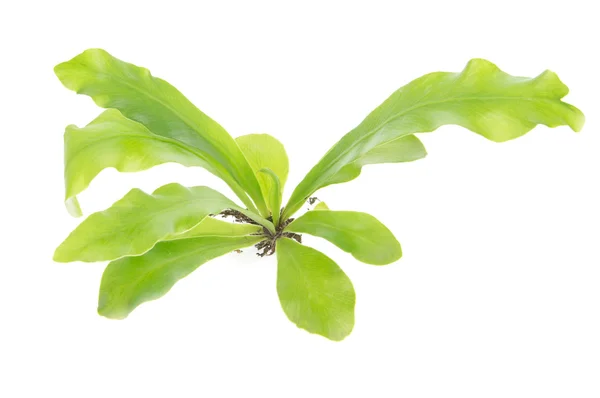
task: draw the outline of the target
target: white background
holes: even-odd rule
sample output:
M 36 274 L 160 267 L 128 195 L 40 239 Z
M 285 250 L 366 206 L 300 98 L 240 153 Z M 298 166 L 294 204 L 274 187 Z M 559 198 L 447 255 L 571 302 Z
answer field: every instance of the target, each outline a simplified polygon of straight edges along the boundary
M 600 139 L 597 120 L 598 108 L 597 15 L 592 1 L 422 1 L 378 3 L 282 2 L 91 2 L 83 1 L 3 2 L 0 8 L 0 95 L 2 119 L 0 209 L 0 396 L 5 397 L 546 397 L 600 397 Z M 513 75 L 533 76 L 550 67 L 573 90 L 566 99 L 586 112 L 588 121 L 582 133 L 542 127 L 517 140 L 497 145 L 456 126 L 421 136 L 430 156 L 412 164 L 368 166 L 359 179 L 318 193 L 332 208 L 366 211 L 381 219 L 401 240 L 405 256 L 393 265 L 378 267 L 361 264 L 332 245 L 314 238 L 305 240 L 332 256 L 350 276 L 357 290 L 356 325 L 351 336 L 339 344 L 297 329 L 282 313 L 275 292 L 275 258 L 259 260 L 252 253 L 232 254 L 204 265 L 158 301 L 142 305 L 126 321 L 109 321 L 96 314 L 97 291 L 104 264 L 55 264 L 51 259 L 53 250 L 79 221 L 68 216 L 63 206 L 62 135 L 66 124 L 84 125 L 101 112 L 89 99 L 64 89 L 53 74 L 52 67 L 90 47 L 102 47 L 121 59 L 147 67 L 182 90 L 197 106 L 222 124 L 234 136 L 256 132 L 272 133 L 286 145 L 292 166 L 286 195 L 326 150 L 398 87 L 423 74 L 438 70 L 459 71 L 471 57 L 485 57 Z M 139 174 L 120 175 L 113 170 L 105 171 L 80 198 L 85 214 L 107 207 L 134 186 L 149 190 L 172 181 L 229 190 L 204 170 L 167 165 Z

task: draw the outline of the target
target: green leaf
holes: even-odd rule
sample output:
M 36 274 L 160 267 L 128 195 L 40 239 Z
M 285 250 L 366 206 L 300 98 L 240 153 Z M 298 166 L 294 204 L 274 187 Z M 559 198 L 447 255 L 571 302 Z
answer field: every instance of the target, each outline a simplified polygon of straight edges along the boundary
M 283 309 L 288 318 L 300 328 L 318 334 L 335 341 L 340 341 L 350 334 L 354 325 L 355 292 L 351 281 L 335 262 L 322 253 L 312 248 L 300 244 L 288 238 L 283 238 L 277 241 L 277 259 L 278 263 L 277 280 L 277 291 Z
M 480 59 L 473 59 L 461 73 L 437 72 L 426 75 L 411 82 L 394 93 L 359 125 L 334 145 L 294 190 L 285 210 L 284 217 L 289 217 L 301 207 L 305 200 L 317 190 L 326 185 L 345 167 L 366 155 L 374 148 L 391 142 L 405 135 L 420 132 L 431 132 L 443 125 L 454 124 L 462 126 L 493 141 L 500 142 L 519 137 L 540 124 L 552 127 L 567 125 L 578 132 L 584 124 L 584 116 L 576 107 L 560 101 L 569 91 L 553 72 L 546 71 L 535 78 L 514 77 L 502 71 L 490 62 Z
M 240 198 L 252 211 L 255 207 L 243 191 L 248 193 L 263 214 L 267 211 L 258 182 L 253 171 L 233 138 L 216 122 L 196 108 L 182 93 L 165 81 L 152 76 L 148 70 L 122 61 L 99 49 L 90 49 L 68 61 L 55 66 L 55 74 L 67 88 L 91 97 L 98 106 L 105 108 L 116 108 L 126 117 L 145 125 L 152 133 L 182 142 L 198 149 L 208 170 L 225 181 Z
M 408 162 L 424 158 L 427 154 L 425 148 L 419 139 L 415 136 L 411 134 L 377 146 L 353 162 L 345 166 L 330 179 L 325 186 L 335 184 L 347 182 L 357 178 L 360 174 L 363 166 L 371 164 L 393 163 Z
M 230 237 L 243 236 L 262 233 L 264 227 L 257 225 L 242 223 L 235 223 L 224 221 L 210 217 L 206 217 L 197 225 L 188 231 L 182 234 L 174 236 L 169 240 L 186 239 L 204 236 L 217 236 Z
M 289 169 L 289 161 L 284 146 L 275 138 L 267 134 L 250 134 L 236 138 L 236 141 L 257 176 L 263 195 L 267 202 L 268 207 L 274 217 L 276 213 L 279 215 L 281 204 L 281 196 L 273 203 L 274 198 L 271 194 L 274 182 L 274 180 L 267 175 L 260 173 L 264 169 L 270 169 L 278 178 L 280 187 L 278 191 L 283 192 L 284 187 L 287 180 Z
M 305 233 L 323 238 L 329 241 L 345 251 L 352 254 L 358 260 L 368 264 L 383 265 L 397 261 L 402 255 L 401 246 L 389 229 L 371 215 L 359 212 L 347 211 L 318 210 L 320 211 L 309 211 L 296 219 L 286 227 L 286 230 L 299 233 Z
M 329 208 L 326 204 L 326 203 L 321 201 L 312 209 L 315 210 L 329 210 Z
M 82 216 L 75 197 L 88 187 L 91 182 L 103 169 L 112 167 L 122 172 L 135 172 L 145 170 L 157 165 L 169 162 L 175 162 L 187 166 L 196 166 L 207 167 L 205 161 L 197 155 L 198 149 L 176 140 L 154 134 L 141 124 L 126 118 L 117 109 L 110 109 L 105 111 L 85 127 L 81 128 L 71 125 L 67 127 L 64 138 L 65 144 L 65 175 L 66 199 L 67 207 L 73 216 Z
M 270 177 L 272 181 L 272 183 L 270 187 L 270 191 L 266 197 L 268 198 L 268 202 L 272 209 L 272 216 L 273 222 L 276 226 L 279 225 L 280 213 L 277 209 L 281 209 L 282 191 L 279 178 L 271 169 L 266 168 L 259 170 L 260 173 L 264 173 Z
M 216 214 L 227 208 L 239 208 L 233 202 L 218 192 L 207 187 L 195 187 L 187 188 L 177 184 L 169 184 L 159 188 L 150 195 L 138 189 L 134 189 L 106 210 L 92 214 L 78 226 L 56 250 L 54 259 L 59 262 L 82 261 L 87 262 L 111 260 L 125 256 L 142 254 L 154 246 L 158 241 L 172 238 L 194 227 L 210 214 Z
M 189 239 L 184 239 L 167 242 L 160 242 L 151 250 L 143 255 L 135 257 L 126 257 L 109 263 L 103 274 L 100 289 L 98 310 L 99 314 L 109 318 L 118 319 L 123 319 L 139 305 L 144 302 L 156 299 L 167 293 L 176 282 L 189 274 L 201 265 L 210 260 L 228 253 L 234 250 L 250 246 L 258 242 L 263 238 L 251 236 L 235 237 L 206 236 Z

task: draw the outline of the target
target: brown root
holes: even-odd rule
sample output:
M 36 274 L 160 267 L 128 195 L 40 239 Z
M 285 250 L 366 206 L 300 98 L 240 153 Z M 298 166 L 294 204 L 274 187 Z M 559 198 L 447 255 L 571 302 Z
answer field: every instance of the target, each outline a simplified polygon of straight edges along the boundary
M 296 240 L 298 243 L 302 243 L 302 235 L 290 232 L 284 232 L 285 227 L 291 223 L 294 219 L 290 218 L 276 227 L 276 231 L 275 234 L 271 233 L 268 229 L 263 227 L 263 231 L 259 234 L 266 238 L 255 245 L 255 246 L 258 251 L 257 255 L 261 257 L 269 256 L 275 253 L 277 240 L 284 237 Z M 235 222 L 259 225 L 259 224 L 242 213 L 233 209 L 227 209 L 218 214 L 227 217 L 233 217 Z M 272 222 L 272 216 L 267 219 Z
M 261 257 L 269 256 L 275 253 L 277 240 L 284 237 L 296 240 L 298 243 L 302 243 L 302 235 L 290 232 L 283 232 L 284 228 L 291 223 L 295 219 L 290 218 L 278 226 L 275 234 L 270 233 L 266 228 L 263 228 L 263 233 L 267 238 L 254 246 L 260 251 L 256 254 Z
M 234 217 L 234 221 L 236 222 L 243 223 L 247 223 L 255 225 L 259 225 L 259 224 L 247 216 L 240 212 L 236 210 L 232 209 L 227 209 L 225 210 L 224 210 L 220 213 L 219 214 L 225 217 Z

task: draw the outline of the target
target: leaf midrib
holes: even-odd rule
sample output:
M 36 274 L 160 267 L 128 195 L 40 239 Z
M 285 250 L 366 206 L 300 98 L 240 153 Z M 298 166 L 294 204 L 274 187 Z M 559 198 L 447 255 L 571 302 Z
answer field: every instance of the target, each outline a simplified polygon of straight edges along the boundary
M 164 261 L 160 263 L 154 263 L 149 267 L 150 269 L 139 278 L 137 284 L 141 283 L 145 279 L 149 276 L 148 275 L 160 270 L 166 266 L 180 260 L 185 257 L 193 256 L 201 254 L 201 251 L 209 252 L 220 248 L 219 244 L 214 243 L 209 247 L 204 246 L 200 246 L 196 249 L 188 250 L 181 254 L 176 256 L 170 256 Z M 202 239 L 205 237 L 198 237 L 194 238 L 189 238 L 175 241 L 180 244 L 187 240 Z M 244 244 L 249 243 L 250 239 L 244 239 L 243 243 L 240 240 L 239 244 Z M 199 265 L 201 265 L 211 259 L 207 259 Z M 171 242 L 166 241 L 159 243 L 164 243 L 166 244 Z M 231 239 L 228 237 L 222 237 L 225 239 Z M 229 247 L 225 254 L 230 250 Z M 213 254 L 205 254 L 209 256 Z M 239 239 L 240 237 L 236 237 L 234 238 Z M 246 237 L 242 237 L 240 238 L 248 238 Z M 238 246 L 237 244 L 234 246 Z
M 203 199 L 197 198 L 180 202 L 172 203 L 156 212 L 150 214 L 149 212 L 145 212 L 146 217 L 144 217 L 141 221 L 133 223 L 134 227 L 133 230 L 139 230 L 141 226 L 146 226 L 148 222 L 157 217 L 167 212 L 172 210 L 172 208 L 179 206 L 186 206 L 190 204 Z M 104 237 L 112 235 L 112 233 L 110 234 L 95 235 L 96 239 L 95 239 L 90 242 L 86 243 L 86 247 L 87 246 L 91 245 L 91 242 L 97 242 L 103 239 Z M 169 234 L 159 237 L 159 241 Z M 130 241 L 130 246 L 133 246 L 133 240 Z M 210 212 L 208 211 L 206 215 L 202 219 L 207 216 Z M 201 220 L 199 222 L 190 228 L 190 229 L 197 225 Z M 187 232 L 186 230 L 181 233 Z M 128 228 L 129 231 L 132 228 Z M 151 247 L 147 250 L 149 250 L 153 247 Z M 130 226 L 129 222 L 127 225 Z
M 133 133 L 128 133 L 102 138 L 86 144 L 82 147 L 74 154 L 67 159 L 66 163 L 69 164 L 74 159 L 81 155 L 82 152 L 95 145 L 101 145 L 107 141 L 118 140 L 124 138 L 137 138 L 150 141 L 155 140 L 165 143 L 171 144 L 178 147 L 183 150 L 194 155 L 204 162 L 208 162 L 203 158 L 201 153 L 198 153 L 192 148 L 186 144 L 180 141 L 149 132 L 146 135 Z
M 188 118 L 184 116 L 169 104 L 154 95 L 148 90 L 135 85 L 117 75 L 104 72 L 92 67 L 89 65 L 84 65 L 99 75 L 107 76 L 110 79 L 116 80 L 137 92 L 145 95 L 159 104 L 163 106 L 184 122 L 185 125 L 201 137 L 203 137 L 200 131 L 196 129 Z M 175 90 L 193 107 L 195 107 L 181 92 L 167 82 L 155 76 L 152 76 L 149 72 L 149 77 L 163 82 L 171 86 Z M 198 112 L 202 113 L 199 109 L 195 108 Z
M 369 138 L 378 131 L 385 125 L 399 118 L 416 109 L 428 106 L 452 102 L 471 101 L 502 100 L 514 100 L 537 101 L 555 102 L 556 100 L 550 98 L 536 97 L 501 96 L 486 96 L 482 97 L 454 97 L 447 99 L 419 103 L 408 108 L 384 120 L 366 134 L 364 134 L 353 142 L 349 147 L 333 159 L 329 164 L 335 164 L 344 156 L 359 144 L 366 139 Z M 315 192 L 314 190 L 307 195 L 309 195 Z M 355 131 L 360 125 L 357 127 L 351 131 Z M 394 140 L 389 140 L 383 143 L 389 142 Z M 400 138 L 401 136 L 394 138 L 395 139 Z M 410 135 L 414 133 L 406 133 Z
M 194 123 L 186 117 L 185 117 L 169 104 L 163 101 L 144 88 L 139 87 L 118 76 L 101 71 L 88 65 L 85 65 L 91 70 L 95 72 L 96 74 L 106 76 L 110 79 L 116 80 L 131 88 L 139 93 L 144 94 L 159 104 L 163 106 L 184 122 L 185 125 L 193 131 L 201 138 L 206 140 L 199 130 L 194 127 Z M 154 76 L 150 75 L 151 78 L 161 81 L 170 86 L 181 95 L 183 99 L 189 103 L 189 105 L 196 109 L 200 113 L 217 125 L 219 124 L 197 108 L 177 89 L 164 80 Z M 222 157 L 223 155 L 222 151 L 212 143 L 209 143 L 213 146 Z M 234 182 L 239 185 L 237 179 L 228 172 L 227 173 Z M 220 162 L 216 162 L 220 167 L 222 170 L 223 166 Z
M 363 135 L 352 144 L 349 149 L 354 148 L 355 146 L 366 138 L 369 137 L 378 131 L 385 125 L 399 118 L 416 109 L 429 106 L 452 102 L 471 101 L 480 101 L 513 100 L 538 101 L 554 102 L 557 101 L 550 98 L 526 97 L 504 96 L 486 96 L 484 97 L 453 97 L 449 99 L 423 102 L 408 108 L 395 115 L 388 118 L 369 131 L 368 134 Z M 331 161 L 334 163 L 338 161 L 341 156 L 348 152 L 347 150 Z M 406 133 L 410 135 L 414 133 Z M 393 140 L 389 140 L 388 142 Z
M 201 138 L 207 141 L 219 154 L 223 158 L 227 158 L 218 146 L 207 140 L 188 118 L 183 116 L 174 108 L 168 103 L 163 101 L 146 90 L 130 83 L 126 80 L 118 76 L 113 75 L 90 68 L 99 74 L 113 78 L 123 83 L 134 90 L 146 95 L 169 110 L 180 119 L 193 131 Z M 223 130 L 223 133 L 228 136 L 229 135 L 222 126 L 205 114 L 190 101 L 176 88 L 164 80 L 157 77 L 153 76 L 148 71 L 150 78 L 163 82 L 168 85 L 174 90 L 180 94 L 184 101 L 185 101 L 198 112 Z M 215 160 L 222 175 L 223 173 L 227 176 L 219 176 L 223 178 L 227 177 L 240 187 L 242 191 L 247 190 L 240 183 L 235 176 L 231 174 L 226 166 Z M 234 146 L 238 148 L 241 158 L 245 160 L 248 167 L 251 171 L 253 170 L 235 141 L 235 139 L 231 138 Z M 236 164 L 237 160 L 232 163 L 233 170 L 245 180 L 244 173 L 239 170 Z M 253 172 L 250 175 L 254 176 L 257 190 L 262 200 L 262 194 L 260 190 L 260 185 Z M 249 195 L 252 201 L 256 200 L 253 195 Z
M 375 245 L 378 242 L 374 241 L 371 241 L 365 237 L 361 234 L 350 229 L 345 229 L 339 228 L 330 224 L 319 222 L 311 221 L 302 221 L 308 225 L 317 226 L 324 226 L 334 230 L 342 232 L 342 233 L 357 237 L 361 240 L 369 244 Z M 292 223 L 290 230 L 293 231 L 293 225 Z M 305 231 L 296 231 L 301 232 L 310 233 Z M 316 235 L 324 239 L 326 239 L 318 235 Z
M 196 249 L 188 250 L 181 254 L 176 256 L 170 256 L 164 261 L 160 263 L 151 263 L 148 270 L 133 281 L 129 280 L 126 285 L 121 283 L 122 288 L 116 298 L 110 301 L 119 302 L 125 296 L 129 296 L 126 306 L 128 315 L 131 311 L 132 301 L 131 292 L 133 289 L 139 286 L 147 279 L 156 272 L 163 270 L 167 266 L 186 257 L 198 255 L 201 250 L 209 251 L 214 250 L 219 248 L 217 244 L 213 244 L 212 247 L 200 246 Z M 212 257 L 212 255 L 207 256 L 211 258 L 203 258 L 198 265 L 191 271 L 188 274 L 192 272 L 197 268 L 207 262 L 219 256 Z M 165 292 L 161 292 L 161 296 L 167 293 L 174 285 L 174 284 L 185 276 L 181 278 L 176 278 L 171 285 L 167 288 Z M 246 247 L 246 244 L 251 244 L 249 239 L 244 239 L 244 241 L 238 243 L 241 245 L 234 245 L 237 247 Z M 179 244 L 181 241 L 197 239 L 203 239 L 200 237 L 194 238 L 183 239 L 177 243 Z M 119 308 L 122 306 L 112 305 L 108 307 Z M 167 244 L 171 242 L 163 242 Z M 229 247 L 228 250 L 223 255 L 227 254 Z M 127 295 L 124 293 L 130 293 Z
M 330 298 L 335 301 L 339 302 L 343 301 L 338 299 L 334 293 L 323 289 L 314 289 L 315 286 L 319 287 L 321 285 L 317 283 L 312 283 L 307 276 L 308 273 L 306 269 L 295 256 L 289 256 L 288 258 L 292 264 L 292 267 L 295 268 L 302 278 L 302 285 L 304 286 L 307 296 L 309 304 L 313 313 L 318 313 L 322 311 L 319 307 L 316 312 L 314 306 L 316 301 L 321 301 L 320 297 L 322 296 Z M 330 261 L 333 261 L 323 254 L 313 249 L 316 253 L 315 254 L 323 256 Z M 340 267 L 334 262 L 335 266 Z M 282 238 L 286 240 L 290 238 Z
M 296 257 L 293 255 L 288 256 L 288 263 L 291 263 L 292 268 L 296 269 L 296 273 L 301 275 L 302 280 L 302 284 L 304 287 L 304 292 L 306 292 L 308 301 L 310 303 L 311 309 L 313 303 L 314 291 L 319 289 L 310 289 L 314 285 L 308 281 L 310 280 L 307 278 L 305 269 L 300 265 L 299 261 L 296 261 Z M 287 237 L 283 239 L 288 239 Z M 296 297 L 293 299 L 297 299 Z

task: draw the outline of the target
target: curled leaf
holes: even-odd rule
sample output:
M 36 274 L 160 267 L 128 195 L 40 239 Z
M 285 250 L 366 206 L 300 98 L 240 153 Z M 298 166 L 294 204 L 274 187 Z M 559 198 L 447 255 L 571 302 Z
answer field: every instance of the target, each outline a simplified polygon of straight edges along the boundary
M 363 166 L 373 164 L 411 162 L 425 157 L 427 153 L 421 141 L 415 136 L 411 134 L 382 144 L 375 147 L 365 154 L 353 162 L 345 166 L 334 175 L 325 186 L 351 181 L 359 176 Z
M 152 75 L 149 70 L 120 60 L 101 49 L 89 49 L 70 60 L 57 65 L 54 70 L 60 81 L 68 88 L 78 93 L 90 96 L 99 107 L 117 109 L 127 118 L 142 124 L 152 133 L 179 141 L 196 148 L 204 161 L 203 166 L 212 173 L 224 180 L 240 198 L 249 209 L 254 209 L 254 204 L 247 198 L 246 191 L 262 212 L 266 213 L 266 208 L 257 179 L 243 154 L 232 137 L 220 125 L 198 109 L 179 91 L 167 82 Z
M 112 167 L 122 172 L 135 172 L 145 170 L 157 165 L 169 162 L 174 162 L 187 166 L 195 166 L 208 167 L 196 148 L 179 141 L 152 133 L 144 125 L 126 118 L 117 109 L 108 109 L 86 126 L 82 128 L 72 125 L 66 128 L 64 139 L 65 147 L 65 175 L 66 201 L 67 207 L 73 216 L 82 216 L 75 197 L 88 187 L 91 182 L 103 169 Z
M 272 217 L 274 225 L 279 225 L 280 216 L 280 212 L 282 197 L 282 188 L 280 184 L 280 181 L 276 173 L 271 170 L 272 169 L 264 168 L 259 171 L 265 174 L 271 178 L 272 182 L 270 185 L 269 190 L 267 197 L 272 209 Z
M 254 171 L 255 172 L 268 207 L 275 218 L 275 213 L 279 214 L 281 203 L 281 197 L 274 202 L 270 202 L 275 199 L 272 192 L 275 181 L 269 174 L 262 173 L 263 170 L 268 169 L 277 177 L 279 187 L 274 190 L 282 193 L 287 180 L 289 169 L 289 162 L 287 154 L 283 145 L 275 138 L 267 134 L 248 134 L 236 138 L 237 143 Z
M 342 170 L 370 153 L 374 148 L 385 146 L 406 135 L 421 132 L 431 132 L 444 125 L 453 124 L 462 126 L 495 142 L 501 142 L 516 138 L 526 133 L 539 124 L 551 127 L 566 125 L 579 132 L 584 123 L 584 116 L 577 108 L 560 100 L 568 93 L 568 89 L 553 72 L 546 71 L 534 78 L 515 77 L 504 72 L 491 62 L 481 59 L 472 59 L 461 73 L 437 72 L 428 74 L 411 82 L 398 90 L 372 112 L 354 129 L 337 142 L 311 170 L 294 190 L 286 207 L 284 216 L 289 217 L 298 210 L 306 199 L 319 189 L 330 184 Z M 337 177 L 338 182 L 352 178 L 352 174 L 343 178 Z
M 80 261 L 89 262 L 111 260 L 126 256 L 139 255 L 149 250 L 159 241 L 173 238 L 193 228 L 210 214 L 215 214 L 227 208 L 237 208 L 236 204 L 218 192 L 207 187 L 195 187 L 187 188 L 177 184 L 169 184 L 159 188 L 150 195 L 138 189 L 134 189 L 106 210 L 92 214 L 78 226 L 56 250 L 54 260 L 61 262 Z

